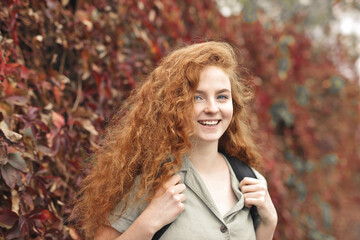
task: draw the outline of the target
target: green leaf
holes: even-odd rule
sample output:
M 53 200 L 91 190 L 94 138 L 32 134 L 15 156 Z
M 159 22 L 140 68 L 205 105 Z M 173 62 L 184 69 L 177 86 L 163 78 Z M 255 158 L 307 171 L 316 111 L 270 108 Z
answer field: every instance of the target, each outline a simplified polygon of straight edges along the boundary
M 1 168 L 1 173 L 2 177 L 7 185 L 12 189 L 16 188 L 15 187 L 16 182 L 17 178 L 16 169 L 11 166 L 8 163 Z
M 8 156 L 9 164 L 15 168 L 23 172 L 27 172 L 27 166 L 25 160 L 21 157 L 19 153 L 9 153 Z

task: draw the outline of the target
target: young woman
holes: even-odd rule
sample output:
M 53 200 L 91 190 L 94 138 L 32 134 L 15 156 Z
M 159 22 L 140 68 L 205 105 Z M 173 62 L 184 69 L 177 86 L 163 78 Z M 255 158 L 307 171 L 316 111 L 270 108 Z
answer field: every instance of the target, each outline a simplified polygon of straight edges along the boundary
M 252 93 L 237 72 L 239 68 L 236 55 L 232 46 L 222 42 L 205 42 L 184 47 L 174 51 L 164 58 L 140 88 L 135 91 L 115 117 L 107 128 L 101 147 L 95 154 L 95 160 L 88 176 L 84 180 L 74 211 L 74 216 L 78 218 L 89 238 L 102 239 L 151 239 L 156 232 L 164 226 L 173 222 L 160 239 L 181 239 L 272 239 L 277 222 L 277 214 L 268 192 L 265 179 L 254 169 L 257 178 L 245 178 L 239 183 L 228 161 L 223 153 L 237 158 L 254 168 L 259 166 L 259 156 L 252 138 L 247 120 L 247 104 L 252 97 Z M 255 230 L 249 210 L 252 205 L 257 207 L 260 218 L 260 223 Z

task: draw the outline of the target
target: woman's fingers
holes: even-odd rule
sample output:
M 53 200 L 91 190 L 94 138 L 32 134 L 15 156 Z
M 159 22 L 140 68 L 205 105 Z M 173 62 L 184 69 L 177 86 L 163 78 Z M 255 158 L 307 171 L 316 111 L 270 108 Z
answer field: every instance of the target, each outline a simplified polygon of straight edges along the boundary
M 172 193 L 180 193 L 175 191 L 179 190 L 178 189 L 173 187 L 179 185 L 183 185 L 179 183 L 181 182 L 181 177 L 179 174 L 175 174 L 164 183 L 161 188 L 159 188 L 155 194 L 155 196 L 160 196 L 167 192 Z
M 258 183 L 254 185 L 245 185 L 241 187 L 243 188 L 240 188 L 243 194 L 246 193 L 256 192 L 263 191 L 267 191 L 267 188 L 265 183 L 260 183 L 262 182 Z
M 264 224 L 275 223 L 277 222 L 277 215 L 276 210 L 273 204 L 270 196 L 268 190 L 266 182 L 263 180 L 252 178 L 246 177 L 239 183 L 239 187 L 243 194 L 245 206 L 249 208 L 253 205 L 257 207 L 260 216 Z
M 183 192 L 186 188 L 185 184 L 180 183 L 174 186 L 173 186 L 170 187 L 166 190 L 173 194 L 178 194 Z
M 253 205 L 258 206 L 262 206 L 265 202 L 265 194 L 251 193 L 253 194 L 245 194 L 244 197 L 244 205 L 249 208 L 251 208 Z
M 167 189 L 166 193 L 168 194 L 170 199 L 171 199 L 180 206 L 180 209 L 183 209 L 183 204 L 182 204 L 186 199 L 186 195 L 182 193 L 186 188 L 187 187 L 183 184 L 178 184 L 176 185 L 171 187 Z
M 174 196 L 175 200 L 179 202 L 180 203 L 184 202 L 186 199 L 186 195 L 184 194 L 176 194 L 178 195 Z
M 262 182 L 261 180 L 255 178 L 249 177 L 245 177 L 239 184 L 239 188 L 242 189 L 242 187 L 248 185 L 252 185 Z
M 183 202 L 185 199 L 185 194 L 184 196 L 183 192 L 185 189 L 186 188 L 184 184 L 180 184 L 176 185 L 167 189 L 165 194 L 168 195 L 168 198 L 172 199 L 177 202 Z
M 253 178 L 247 177 L 246 177 L 239 183 L 239 187 L 243 194 L 248 192 L 267 191 L 267 186 L 265 181 Z
M 168 187 L 173 186 L 177 184 L 181 181 L 181 176 L 178 174 L 173 175 L 168 181 L 166 181 L 164 185 L 166 186 L 164 187 Z
M 264 205 L 266 199 L 267 189 L 266 183 L 263 181 L 258 179 L 246 177 L 240 182 L 239 187 L 244 197 L 244 202 L 245 206 L 249 208 L 253 205 L 257 206 L 259 207 Z
M 252 192 L 243 194 L 244 198 L 264 198 L 266 195 L 266 193 L 262 191 L 258 191 L 260 192 Z
M 243 194 L 244 198 L 244 203 L 246 207 L 250 208 L 253 206 L 251 205 L 260 206 L 265 202 L 266 192 L 264 191 L 257 191 L 255 192 L 251 192 L 245 193 Z

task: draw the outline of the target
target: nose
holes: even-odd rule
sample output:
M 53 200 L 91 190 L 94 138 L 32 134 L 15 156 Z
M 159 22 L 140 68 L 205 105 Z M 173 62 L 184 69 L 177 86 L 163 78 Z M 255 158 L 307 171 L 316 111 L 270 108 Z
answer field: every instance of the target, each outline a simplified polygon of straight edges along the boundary
M 216 113 L 220 110 L 219 109 L 215 101 L 214 100 L 211 100 L 207 101 L 207 104 L 204 110 L 205 113 Z

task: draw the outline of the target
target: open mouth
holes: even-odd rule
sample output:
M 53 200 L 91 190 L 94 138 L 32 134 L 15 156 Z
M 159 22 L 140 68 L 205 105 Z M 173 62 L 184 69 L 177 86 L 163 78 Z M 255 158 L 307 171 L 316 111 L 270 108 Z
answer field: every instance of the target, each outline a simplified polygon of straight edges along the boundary
M 198 121 L 201 125 L 206 126 L 215 126 L 219 124 L 220 120 L 212 120 L 202 121 L 200 120 Z

